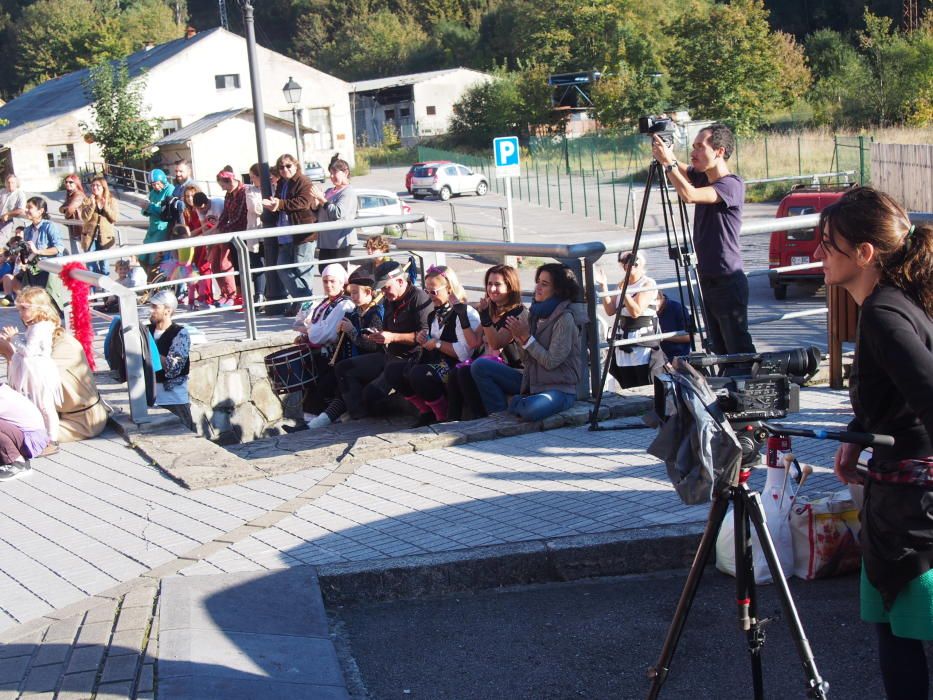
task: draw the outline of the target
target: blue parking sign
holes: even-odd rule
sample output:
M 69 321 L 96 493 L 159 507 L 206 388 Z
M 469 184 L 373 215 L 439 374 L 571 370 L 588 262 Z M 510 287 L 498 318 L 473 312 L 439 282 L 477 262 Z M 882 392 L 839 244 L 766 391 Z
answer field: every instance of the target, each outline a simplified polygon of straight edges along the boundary
M 520 154 L 518 137 L 510 136 L 512 137 L 498 137 L 494 139 L 493 146 L 495 163 L 498 177 L 511 177 L 518 176 L 520 164 L 519 160 Z

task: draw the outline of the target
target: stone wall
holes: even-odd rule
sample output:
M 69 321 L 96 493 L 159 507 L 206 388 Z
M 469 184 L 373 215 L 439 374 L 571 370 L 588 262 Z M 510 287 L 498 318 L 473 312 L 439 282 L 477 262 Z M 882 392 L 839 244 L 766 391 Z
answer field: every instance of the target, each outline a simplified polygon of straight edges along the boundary
M 278 396 L 274 391 L 268 378 L 264 362 L 265 357 L 279 349 L 290 346 L 295 336 L 293 330 L 267 335 L 254 341 L 222 342 L 194 346 L 190 353 L 189 392 L 193 419 L 200 433 L 223 444 L 246 442 L 265 436 L 278 434 L 283 419 L 301 419 L 301 392 Z

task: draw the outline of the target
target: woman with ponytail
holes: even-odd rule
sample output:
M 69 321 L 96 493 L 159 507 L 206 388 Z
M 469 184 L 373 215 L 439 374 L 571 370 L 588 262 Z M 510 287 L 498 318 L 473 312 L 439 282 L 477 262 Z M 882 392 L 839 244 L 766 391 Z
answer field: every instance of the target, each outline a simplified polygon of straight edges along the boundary
M 865 187 L 849 191 L 820 215 L 821 243 L 816 257 L 823 261 L 826 284 L 844 287 L 861 308 L 849 393 L 854 415 L 849 430 L 893 435 L 896 443 L 890 447 L 875 447 L 865 482 L 865 500 L 861 513 L 863 562 L 861 586 L 861 618 L 876 625 L 882 676 L 888 699 L 928 698 L 929 676 L 923 640 L 933 640 L 933 405 L 933 224 L 912 224 L 905 210 L 887 194 Z M 860 447 L 842 443 L 835 456 L 835 473 L 845 484 L 864 481 L 855 469 Z

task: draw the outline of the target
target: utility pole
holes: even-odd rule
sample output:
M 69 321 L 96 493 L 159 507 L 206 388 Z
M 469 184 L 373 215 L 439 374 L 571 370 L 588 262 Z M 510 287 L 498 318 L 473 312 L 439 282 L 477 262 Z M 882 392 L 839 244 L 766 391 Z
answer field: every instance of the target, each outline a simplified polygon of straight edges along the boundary
M 220 19 L 221 27 L 226 30 L 229 30 L 229 26 L 226 7 L 226 0 L 218 0 L 219 17 Z
M 256 51 L 256 45 L 254 21 L 254 10 L 251 0 L 240 0 L 246 37 L 248 60 L 257 148 L 257 160 L 260 166 L 261 187 L 263 198 L 272 197 L 271 179 L 269 174 L 267 150 L 265 139 L 265 127 L 264 112 Z

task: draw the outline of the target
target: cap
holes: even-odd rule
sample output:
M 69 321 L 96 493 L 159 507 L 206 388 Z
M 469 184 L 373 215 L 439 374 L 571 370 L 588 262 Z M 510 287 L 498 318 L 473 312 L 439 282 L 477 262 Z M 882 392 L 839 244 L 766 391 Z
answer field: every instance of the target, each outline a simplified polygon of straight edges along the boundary
M 376 268 L 375 275 L 375 288 L 381 288 L 385 286 L 394 279 L 403 278 L 407 275 L 404 268 L 398 261 L 388 261 L 381 264 Z
M 358 269 L 351 274 L 348 280 L 348 284 L 350 284 L 373 288 L 375 285 L 375 281 L 373 275 L 369 273 L 366 270 Z
M 177 299 L 174 293 L 168 290 L 162 290 L 153 295 L 149 299 L 149 304 L 163 306 L 169 309 L 173 312 L 177 309 L 178 303 Z
M 331 277 L 336 278 L 345 283 L 347 279 L 347 270 L 340 263 L 332 263 L 324 267 L 320 277 Z

